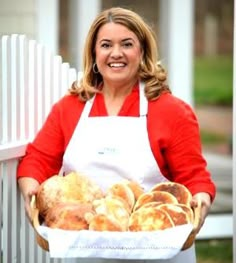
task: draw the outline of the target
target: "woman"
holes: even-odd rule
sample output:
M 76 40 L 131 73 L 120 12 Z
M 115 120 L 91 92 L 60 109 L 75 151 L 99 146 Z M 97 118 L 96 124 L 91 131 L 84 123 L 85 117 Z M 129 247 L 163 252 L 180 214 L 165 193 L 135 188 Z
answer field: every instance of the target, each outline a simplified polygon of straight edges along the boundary
M 166 82 L 166 72 L 158 62 L 158 58 L 156 42 L 153 32 L 140 16 L 129 10 L 118 8 L 111 8 L 98 15 L 91 27 L 85 44 L 83 77 L 79 83 L 73 83 L 69 93 L 54 105 L 45 123 L 33 142 L 28 145 L 25 157 L 19 164 L 17 177 L 19 185 L 25 201 L 26 211 L 30 219 L 30 212 L 29 205 L 31 196 L 37 192 L 39 184 L 62 169 L 65 174 L 71 171 L 82 171 L 97 182 L 103 189 L 123 178 L 132 179 L 140 183 L 145 190 L 149 189 L 155 184 L 162 181 L 173 181 L 185 185 L 193 195 L 192 206 L 196 206 L 197 199 L 201 200 L 202 206 L 199 230 L 203 224 L 215 195 L 215 187 L 206 168 L 206 162 L 202 156 L 198 122 L 190 106 L 181 100 L 173 96 Z M 194 245 L 191 248 L 164 262 L 195 262 Z M 112 260 L 96 260 L 96 262 L 117 262 Z

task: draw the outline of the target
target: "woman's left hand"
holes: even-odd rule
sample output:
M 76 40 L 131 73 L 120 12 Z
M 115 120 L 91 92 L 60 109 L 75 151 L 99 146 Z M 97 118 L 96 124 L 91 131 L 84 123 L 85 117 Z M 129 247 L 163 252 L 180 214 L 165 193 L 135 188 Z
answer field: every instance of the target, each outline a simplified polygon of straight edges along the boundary
M 195 206 L 196 208 L 199 203 L 201 204 L 200 214 L 200 218 L 199 223 L 197 227 L 196 232 L 198 233 L 202 227 L 209 212 L 211 205 L 211 198 L 209 194 L 204 192 L 201 192 L 194 195 L 191 202 L 191 205 L 194 209 Z

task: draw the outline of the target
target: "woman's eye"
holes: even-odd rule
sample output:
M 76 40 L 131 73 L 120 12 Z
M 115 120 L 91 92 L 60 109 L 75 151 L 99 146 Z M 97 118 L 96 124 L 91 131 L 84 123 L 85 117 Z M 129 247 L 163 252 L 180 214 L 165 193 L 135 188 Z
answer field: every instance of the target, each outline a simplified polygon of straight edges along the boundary
M 110 44 L 106 43 L 103 43 L 101 46 L 101 47 L 106 48 L 110 47 Z
M 128 47 L 132 47 L 133 45 L 131 42 L 127 42 L 123 44 L 123 46 Z

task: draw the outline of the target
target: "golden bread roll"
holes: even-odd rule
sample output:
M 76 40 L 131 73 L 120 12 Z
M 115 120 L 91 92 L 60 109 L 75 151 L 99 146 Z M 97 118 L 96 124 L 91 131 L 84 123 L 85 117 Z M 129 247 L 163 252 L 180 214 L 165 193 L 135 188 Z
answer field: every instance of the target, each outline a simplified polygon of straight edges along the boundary
M 134 181 L 126 180 L 124 180 L 124 182 L 132 191 L 134 195 L 135 199 L 135 201 L 138 199 L 140 195 L 144 193 L 144 189 L 142 188 L 140 184 Z
M 190 203 L 192 199 L 192 195 L 188 189 L 183 185 L 175 182 L 163 182 L 158 184 L 157 184 L 150 190 L 151 192 L 156 191 L 165 191 L 170 193 L 175 196 L 180 204 L 185 204 L 190 207 Z
M 192 208 L 191 207 L 184 204 L 178 204 L 175 206 L 181 207 L 185 212 L 188 218 L 188 222 L 190 223 L 194 223 L 194 213 Z
M 69 184 L 74 184 L 78 186 L 80 190 L 79 191 L 81 196 L 80 197 L 82 201 L 87 202 L 91 202 L 96 199 L 98 199 L 104 196 L 104 194 L 100 186 L 87 176 L 77 172 L 72 172 L 65 176 L 64 175 L 65 180 L 69 181 L 71 183 Z
M 71 203 L 66 202 L 68 203 L 59 203 L 55 206 L 49 209 L 45 217 L 45 225 L 51 228 L 55 228 L 67 230 L 79 230 L 88 229 L 88 224 L 86 220 L 86 214 L 94 214 L 94 212 L 91 204 L 87 204 L 83 203 L 79 204 Z
M 89 222 L 89 230 L 98 231 L 120 231 L 118 232 L 124 231 L 122 226 L 120 222 L 112 217 L 108 216 L 110 215 L 101 214 L 97 214 L 93 216 L 88 220 Z
M 135 211 L 144 205 L 148 203 L 154 202 L 163 203 L 177 204 L 178 202 L 175 196 L 174 196 L 170 193 L 162 191 L 151 191 L 153 192 L 148 192 L 141 195 L 136 202 L 133 210 Z
M 162 204 L 164 204 L 162 202 L 154 201 L 153 202 L 149 202 L 144 204 L 140 207 L 138 208 L 146 208 L 153 207 L 153 208 L 157 207 Z
M 54 207 L 57 203 L 72 202 L 78 202 L 87 203 L 91 202 L 96 199 L 103 197 L 103 193 L 99 186 L 94 183 L 85 176 L 78 173 L 73 172 L 64 177 L 55 175 L 51 177 L 42 183 L 39 187 L 38 192 L 36 198 L 36 206 L 39 210 L 40 215 L 44 218 L 46 216 L 48 209 Z
M 113 198 L 117 197 L 121 198 L 127 206 L 128 211 L 131 213 L 132 210 L 135 203 L 135 197 L 133 192 L 129 186 L 122 182 L 120 183 L 113 184 L 110 188 L 108 188 L 106 195 L 108 196 L 115 197 Z
M 128 223 L 130 214 L 126 206 L 123 201 L 119 197 L 118 199 L 110 196 L 105 196 L 107 197 L 97 200 L 96 199 L 93 203 L 93 206 L 96 213 L 97 214 L 102 214 L 107 216 L 115 221 L 118 221 L 122 227 L 123 232 L 124 231 L 127 230 L 128 226 Z
M 168 213 L 158 208 L 152 207 L 146 208 L 142 208 L 141 206 L 141 208 L 132 213 L 129 220 L 129 230 L 132 231 L 149 231 L 162 230 L 173 227 L 175 225 L 174 224 Z
M 186 212 L 179 206 L 177 206 L 173 204 L 163 204 L 158 207 L 159 209 L 164 211 L 168 213 L 173 221 L 175 226 L 191 223 L 188 219 L 189 218 Z

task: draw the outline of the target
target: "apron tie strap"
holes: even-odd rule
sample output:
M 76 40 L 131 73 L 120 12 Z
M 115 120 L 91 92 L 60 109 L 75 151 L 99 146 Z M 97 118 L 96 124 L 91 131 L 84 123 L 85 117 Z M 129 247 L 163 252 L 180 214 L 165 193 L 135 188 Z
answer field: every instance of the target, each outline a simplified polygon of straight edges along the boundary
M 148 106 L 148 101 L 145 95 L 145 86 L 144 82 L 140 82 L 139 88 L 139 92 L 140 102 L 139 101 L 140 109 L 140 117 L 145 117 L 147 116 Z

